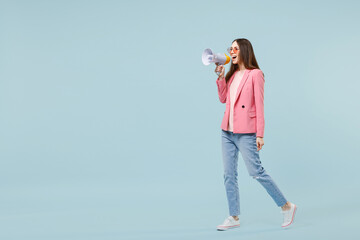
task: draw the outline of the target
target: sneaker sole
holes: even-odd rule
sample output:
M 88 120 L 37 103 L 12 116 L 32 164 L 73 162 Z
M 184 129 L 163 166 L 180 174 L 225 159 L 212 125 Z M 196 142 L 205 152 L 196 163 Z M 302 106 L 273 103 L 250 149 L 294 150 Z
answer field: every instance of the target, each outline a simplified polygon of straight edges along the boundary
M 293 223 L 296 211 L 297 211 L 297 207 L 296 204 L 294 210 L 293 214 L 292 219 L 290 223 L 284 226 L 281 227 L 283 228 L 287 228 L 288 227 Z
M 235 228 L 240 227 L 240 223 L 239 225 L 237 225 L 226 227 L 221 227 L 219 228 L 218 226 L 217 230 L 220 231 L 225 231 L 226 230 Z

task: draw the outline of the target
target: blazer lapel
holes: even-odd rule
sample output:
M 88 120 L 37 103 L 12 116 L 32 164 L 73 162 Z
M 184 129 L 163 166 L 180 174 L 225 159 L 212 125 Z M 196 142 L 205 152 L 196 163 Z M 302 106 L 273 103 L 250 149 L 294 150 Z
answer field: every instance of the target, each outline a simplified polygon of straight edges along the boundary
M 235 99 L 235 104 L 237 100 L 243 88 L 243 87 L 249 76 L 250 70 L 246 69 L 244 73 L 243 77 L 238 88 Z

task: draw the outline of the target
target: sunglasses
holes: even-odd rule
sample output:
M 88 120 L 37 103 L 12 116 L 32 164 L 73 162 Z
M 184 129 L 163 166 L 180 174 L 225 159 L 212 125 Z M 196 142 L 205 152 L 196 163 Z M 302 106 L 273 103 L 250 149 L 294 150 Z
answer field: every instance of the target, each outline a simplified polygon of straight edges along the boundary
M 236 46 L 235 48 L 230 47 L 227 49 L 228 53 L 231 53 L 232 50 L 235 54 L 237 54 L 239 50 Z

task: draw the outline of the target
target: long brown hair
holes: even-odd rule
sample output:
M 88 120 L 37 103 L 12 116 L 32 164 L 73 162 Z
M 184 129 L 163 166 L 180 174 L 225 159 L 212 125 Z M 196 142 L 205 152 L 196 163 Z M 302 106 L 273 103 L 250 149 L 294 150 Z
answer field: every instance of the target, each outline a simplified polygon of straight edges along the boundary
M 231 77 L 234 73 L 236 71 L 239 69 L 239 65 L 243 62 L 246 69 L 260 69 L 257 62 L 252 45 L 248 39 L 242 38 L 238 38 L 240 39 L 236 39 L 232 42 L 232 44 L 235 40 L 239 46 L 240 50 L 240 54 L 238 64 L 234 65 L 231 61 L 231 65 L 228 73 L 227 73 L 225 77 L 226 83 L 228 82 Z

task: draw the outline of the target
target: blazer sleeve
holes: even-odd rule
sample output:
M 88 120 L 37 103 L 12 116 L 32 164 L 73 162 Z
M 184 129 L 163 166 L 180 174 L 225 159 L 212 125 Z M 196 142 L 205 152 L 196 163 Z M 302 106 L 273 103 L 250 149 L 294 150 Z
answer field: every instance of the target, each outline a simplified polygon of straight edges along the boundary
M 225 79 L 225 78 L 221 80 L 218 78 L 216 81 L 217 86 L 218 90 L 219 99 L 221 103 L 225 103 L 226 102 L 227 92 L 227 85 Z
M 264 82 L 265 82 L 263 73 L 260 69 L 258 72 L 257 70 L 254 76 L 254 93 L 256 112 L 256 120 L 257 132 L 256 136 L 259 137 L 263 137 L 264 135 L 265 120 L 264 119 Z

